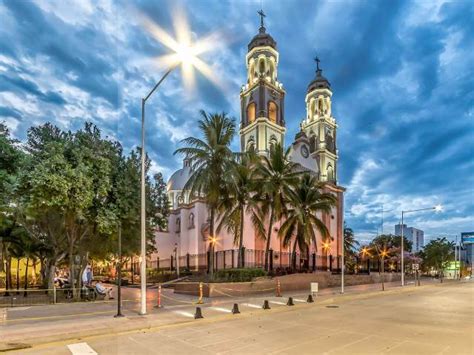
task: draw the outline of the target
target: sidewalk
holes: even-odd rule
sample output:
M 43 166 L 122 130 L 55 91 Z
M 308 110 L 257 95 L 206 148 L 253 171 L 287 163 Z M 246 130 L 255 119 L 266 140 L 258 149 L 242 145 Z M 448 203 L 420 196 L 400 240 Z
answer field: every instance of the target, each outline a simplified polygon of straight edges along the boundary
M 171 327 L 175 325 L 191 322 L 195 322 L 194 317 L 196 297 L 173 295 L 171 290 L 164 290 L 164 307 L 160 309 L 154 308 L 150 298 L 148 304 L 149 315 L 145 316 L 138 316 L 138 302 L 124 302 L 124 318 L 114 318 L 116 311 L 116 302 L 68 304 L 17 308 L 9 309 L 7 321 L 0 326 L 1 340 L 0 349 L 14 347 L 16 342 L 28 346 L 68 339 L 74 339 L 95 336 L 102 334 L 113 334 L 160 327 Z M 264 299 L 268 300 L 272 309 L 276 311 L 284 311 L 292 308 L 286 306 L 287 298 L 291 296 L 297 306 L 314 306 L 344 301 L 350 299 L 364 298 L 396 292 L 415 292 L 419 289 L 439 285 L 434 283 L 415 288 L 413 283 L 401 288 L 399 282 L 386 284 L 386 291 L 382 293 L 380 284 L 361 285 L 346 287 L 346 294 L 340 295 L 340 288 L 322 290 L 315 299 L 315 304 L 306 304 L 307 292 L 288 294 L 283 293 L 282 297 L 277 297 L 273 294 L 254 297 L 242 297 L 211 299 L 204 299 L 204 304 L 200 305 L 205 319 L 214 319 L 220 317 L 232 317 L 231 310 L 234 303 L 238 303 L 240 308 L 241 316 L 248 316 L 261 311 Z

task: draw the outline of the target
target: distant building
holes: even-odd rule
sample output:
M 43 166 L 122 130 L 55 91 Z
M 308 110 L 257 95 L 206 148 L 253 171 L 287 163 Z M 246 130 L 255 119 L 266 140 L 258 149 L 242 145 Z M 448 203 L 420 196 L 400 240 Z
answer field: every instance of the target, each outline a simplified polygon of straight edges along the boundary
M 472 275 L 472 271 L 474 268 L 474 232 L 465 232 L 461 234 L 462 250 L 460 254 L 460 259 L 466 266 L 470 275 Z
M 402 227 L 403 229 L 403 234 L 406 238 L 412 242 L 412 252 L 419 252 L 424 246 L 424 231 L 421 230 L 413 227 L 409 227 L 408 228 L 406 224 L 400 225 L 402 224 L 396 224 L 395 227 L 395 235 L 397 236 L 401 236 L 402 232 Z

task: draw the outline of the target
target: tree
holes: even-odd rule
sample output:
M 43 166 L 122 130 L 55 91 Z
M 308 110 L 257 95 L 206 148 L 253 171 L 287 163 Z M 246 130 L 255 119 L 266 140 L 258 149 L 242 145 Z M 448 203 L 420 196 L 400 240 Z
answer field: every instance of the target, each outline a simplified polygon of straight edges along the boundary
M 239 251 L 238 256 L 238 268 L 243 267 L 243 242 L 245 213 L 250 213 L 254 227 L 260 231 L 259 234 L 264 235 L 264 227 L 258 214 L 258 201 L 255 197 L 255 182 L 253 178 L 253 169 L 256 157 L 252 154 L 243 154 L 235 161 L 225 179 L 225 192 L 222 196 L 218 207 L 219 215 L 219 223 L 217 229 L 218 232 L 225 226 L 228 232 L 234 234 L 234 244 L 238 246 Z
M 25 154 L 21 149 L 17 140 L 11 138 L 10 133 L 5 124 L 0 122 L 0 272 L 5 271 L 5 280 L 6 292 L 8 295 L 8 289 L 12 287 L 11 263 L 13 250 L 18 238 L 18 235 L 23 231 L 14 213 L 17 204 L 15 190 L 19 179 L 19 175 L 25 160 Z
M 280 238 L 283 238 L 283 244 L 286 248 L 294 239 L 293 250 L 292 268 L 296 268 L 296 247 L 298 246 L 301 253 L 309 256 L 309 244 L 314 243 L 316 249 L 317 247 L 316 231 L 319 231 L 324 240 L 330 238 L 329 231 L 323 222 L 317 216 L 317 212 L 330 213 L 332 208 L 336 203 L 336 198 L 332 193 L 321 192 L 325 186 L 318 181 L 317 177 L 306 173 L 302 177 L 297 184 L 293 185 L 288 192 L 285 213 L 286 218 L 279 231 Z
M 444 237 L 442 238 L 438 238 L 435 240 L 431 240 L 424 248 L 421 254 L 423 262 L 425 268 L 431 268 L 436 270 L 442 281 L 444 275 L 443 270 L 446 266 L 446 264 L 454 258 L 454 243 L 449 241 Z
M 354 256 L 358 246 L 359 246 L 359 242 L 355 239 L 355 236 L 353 230 L 345 225 L 344 226 L 344 253 L 349 257 Z
M 216 214 L 224 188 L 224 176 L 231 168 L 234 155 L 230 149 L 230 145 L 235 133 L 235 125 L 234 120 L 228 117 L 225 113 L 219 114 L 208 114 L 204 111 L 200 111 L 202 117 L 198 122 L 198 126 L 203 136 L 203 139 L 192 137 L 188 137 L 181 142 L 186 146 L 176 150 L 174 154 L 182 154 L 192 161 L 192 170 L 193 172 L 185 186 L 185 190 L 189 191 L 191 197 L 195 196 L 204 195 L 210 216 L 209 221 L 209 227 L 211 240 L 209 244 L 210 260 L 210 265 L 209 270 L 211 278 L 213 277 L 214 267 L 214 246 L 215 234 L 214 225 Z
M 290 149 L 285 150 L 279 142 L 271 147 L 269 156 L 263 156 L 257 165 L 255 181 L 259 189 L 257 198 L 260 200 L 262 214 L 268 222 L 266 236 L 260 236 L 266 239 L 265 254 L 265 269 L 269 270 L 269 251 L 271 243 L 272 228 L 275 221 L 281 219 L 285 213 L 286 203 L 291 187 L 295 185 L 298 181 L 298 177 L 301 173 L 296 170 L 296 165 L 289 159 Z M 261 231 L 257 230 L 258 234 Z

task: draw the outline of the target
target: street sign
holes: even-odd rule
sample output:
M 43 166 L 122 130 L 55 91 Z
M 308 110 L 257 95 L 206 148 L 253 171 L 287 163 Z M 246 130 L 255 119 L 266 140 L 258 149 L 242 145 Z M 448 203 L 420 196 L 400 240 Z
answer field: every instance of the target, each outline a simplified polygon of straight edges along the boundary
M 318 283 L 313 283 L 312 281 L 311 286 L 311 293 L 313 294 L 318 293 Z

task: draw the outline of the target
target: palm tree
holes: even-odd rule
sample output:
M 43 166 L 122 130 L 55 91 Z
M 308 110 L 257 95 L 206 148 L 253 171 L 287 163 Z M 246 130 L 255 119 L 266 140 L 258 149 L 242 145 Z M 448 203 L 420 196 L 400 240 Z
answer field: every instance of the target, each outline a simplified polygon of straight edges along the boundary
M 355 251 L 359 245 L 359 243 L 355 238 L 355 236 L 353 230 L 344 224 L 344 251 L 345 255 L 349 256 L 353 256 L 355 253 Z
M 305 173 L 298 183 L 289 190 L 285 216 L 286 218 L 279 231 L 279 237 L 283 239 L 283 244 L 286 248 L 294 239 L 293 250 L 292 267 L 296 268 L 296 247 L 298 246 L 301 253 L 309 254 L 309 246 L 312 242 L 317 248 L 316 232 L 314 231 L 318 230 L 325 241 L 330 237 L 328 229 L 325 225 L 316 215 L 318 212 L 329 213 L 336 202 L 336 197 L 330 193 L 321 192 L 324 186 L 323 184 L 319 182 L 316 176 L 312 176 L 308 173 Z
M 289 158 L 290 148 L 285 150 L 279 142 L 271 147 L 269 156 L 263 156 L 257 165 L 255 181 L 259 189 L 257 198 L 260 200 L 261 210 L 261 215 L 268 219 L 268 227 L 266 232 L 267 236 L 260 236 L 266 238 L 265 257 L 265 269 L 268 270 L 269 266 L 269 252 L 271 241 L 272 228 L 275 221 L 281 219 L 285 212 L 285 203 L 290 190 L 290 187 L 297 183 L 300 172 L 296 171 L 296 166 Z
M 236 130 L 234 120 L 228 117 L 225 113 L 217 114 L 208 114 L 201 110 L 202 119 L 198 121 L 198 126 L 205 139 L 189 137 L 182 141 L 186 146 L 175 151 L 175 154 L 182 154 L 191 160 L 192 174 L 186 184 L 184 189 L 189 191 L 190 196 L 205 195 L 206 202 L 210 216 L 210 237 L 212 238 L 209 246 L 210 258 L 210 265 L 209 270 L 211 278 L 213 277 L 214 259 L 214 224 L 216 211 L 224 188 L 224 177 L 226 172 L 230 170 L 234 154 L 231 152 L 230 145 Z
M 238 268 L 243 267 L 243 241 L 245 212 L 249 213 L 254 226 L 258 231 L 259 236 L 265 234 L 264 227 L 258 214 L 258 201 L 255 197 L 255 182 L 253 178 L 254 164 L 256 160 L 256 155 L 252 153 L 248 153 L 240 156 L 234 163 L 231 170 L 228 174 L 225 183 L 225 188 L 226 192 L 222 197 L 219 206 L 220 221 L 217 230 L 218 232 L 225 227 L 227 231 L 234 234 L 234 244 L 238 246 Z

